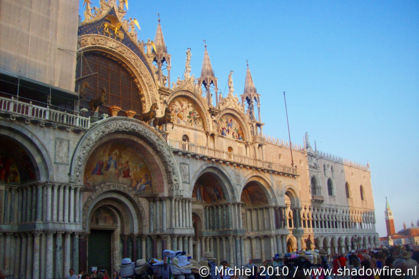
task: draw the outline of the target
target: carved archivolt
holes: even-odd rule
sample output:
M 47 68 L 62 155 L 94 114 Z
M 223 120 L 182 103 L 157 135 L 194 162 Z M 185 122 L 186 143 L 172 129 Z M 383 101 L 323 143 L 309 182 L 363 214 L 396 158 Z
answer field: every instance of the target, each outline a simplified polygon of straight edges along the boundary
M 191 100 L 198 108 L 202 117 L 202 121 L 204 126 L 205 131 L 210 131 L 212 130 L 212 126 L 210 120 L 208 111 L 208 107 L 202 97 L 185 90 L 180 90 L 182 91 L 177 91 L 170 95 L 169 99 L 167 101 L 170 107 L 170 105 L 176 98 L 181 97 L 186 97 L 186 98 Z
M 159 97 L 158 90 L 151 73 L 148 70 L 146 66 L 140 58 L 130 49 L 122 43 L 112 38 L 106 36 L 95 34 L 89 34 L 87 35 L 82 35 L 79 39 L 79 52 L 92 51 L 96 51 L 108 53 L 125 63 L 135 75 L 135 82 L 142 90 L 141 94 L 143 95 L 143 111 L 147 111 L 152 103 L 159 103 Z
M 133 188 L 126 185 L 118 184 L 104 184 L 94 190 L 96 191 L 91 193 L 84 203 L 83 208 L 83 230 L 87 230 L 92 211 L 96 204 L 102 200 L 106 199 L 111 198 L 120 202 L 122 206 L 126 207 L 130 213 L 132 220 L 131 220 L 133 228 L 133 232 L 138 233 L 143 233 L 148 227 L 148 222 L 147 213 L 145 209 L 147 207 L 147 203 L 145 199 L 135 195 Z M 142 229 L 142 231 L 138 231 L 138 229 Z
M 230 108 L 226 108 L 218 114 L 215 120 L 217 124 L 217 125 L 221 125 L 222 120 L 223 116 L 228 115 L 232 115 L 237 120 L 241 127 L 240 127 L 243 131 L 243 140 L 248 141 L 252 141 L 248 121 L 246 121 L 247 117 L 241 113 L 236 111 L 236 110 Z M 216 128 L 219 130 L 220 126 Z M 219 132 L 218 130 L 217 133 Z
M 179 170 L 170 148 L 159 133 L 147 125 L 135 119 L 131 119 L 123 117 L 112 117 L 96 123 L 81 139 L 74 153 L 71 165 L 70 178 L 72 182 L 81 185 L 83 184 L 85 166 L 92 151 L 96 146 L 96 143 L 105 137 L 114 134 L 128 134 L 139 137 L 153 149 L 159 157 L 161 163 L 162 163 L 167 180 L 169 192 L 169 195 L 176 195 L 179 190 Z

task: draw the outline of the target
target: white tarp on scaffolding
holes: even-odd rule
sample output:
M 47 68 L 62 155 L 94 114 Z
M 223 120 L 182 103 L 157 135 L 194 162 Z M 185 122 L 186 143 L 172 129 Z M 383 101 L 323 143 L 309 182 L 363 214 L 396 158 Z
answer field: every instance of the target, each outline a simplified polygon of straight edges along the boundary
M 74 92 L 74 85 L 76 61 L 78 16 L 78 1 L 71 0 L 0 0 L 0 66 L 3 70 L 23 76 Z

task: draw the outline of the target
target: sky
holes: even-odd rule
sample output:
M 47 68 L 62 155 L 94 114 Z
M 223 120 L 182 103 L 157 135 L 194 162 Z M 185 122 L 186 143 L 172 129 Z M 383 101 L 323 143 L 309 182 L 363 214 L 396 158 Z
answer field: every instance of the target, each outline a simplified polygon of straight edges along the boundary
M 401 230 L 404 222 L 409 226 L 419 220 L 419 1 L 367 1 L 363 0 L 339 1 L 283 1 L 213 0 L 209 1 L 191 0 L 158 0 L 150 1 L 130 0 L 127 16 L 138 19 L 141 29 L 138 33 L 140 40 L 154 39 L 157 26 L 157 16 L 159 12 L 165 41 L 172 58 L 171 80 L 175 81 L 183 76 L 187 47 L 192 49 L 192 74 L 199 78 L 203 57 L 205 39 L 213 68 L 218 81 L 219 90 L 226 96 L 228 89 L 227 83 L 229 72 L 233 69 L 234 93 L 239 95 L 243 93 L 247 59 L 258 92 L 261 96 L 261 111 L 265 134 L 284 140 L 288 139 L 282 91 L 286 91 L 292 142 L 302 146 L 305 131 L 309 133 L 312 146 L 315 140 L 319 150 L 362 164 L 370 163 L 370 167 L 377 221 L 376 228 L 381 237 L 385 234 L 384 209 L 387 196 L 395 219 L 396 230 Z

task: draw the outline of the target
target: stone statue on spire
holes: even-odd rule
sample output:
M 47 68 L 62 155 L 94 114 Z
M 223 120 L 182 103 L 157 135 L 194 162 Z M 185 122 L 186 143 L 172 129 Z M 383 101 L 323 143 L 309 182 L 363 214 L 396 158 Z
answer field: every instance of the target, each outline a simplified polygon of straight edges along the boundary
M 234 91 L 233 79 L 232 78 L 233 71 L 231 70 L 229 75 L 228 78 L 228 85 L 229 91 L 228 95 L 232 95 Z
M 190 66 L 191 60 L 191 48 L 188 48 L 186 52 L 186 59 L 185 66 L 185 70 L 184 74 L 185 80 L 190 78 L 191 68 L 191 64 Z

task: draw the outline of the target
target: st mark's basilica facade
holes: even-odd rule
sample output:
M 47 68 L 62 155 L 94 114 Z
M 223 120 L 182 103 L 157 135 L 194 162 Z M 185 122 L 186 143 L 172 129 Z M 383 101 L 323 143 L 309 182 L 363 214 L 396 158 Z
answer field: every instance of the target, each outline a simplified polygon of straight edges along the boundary
M 0 3 L 1 44 L 0 129 L 0 267 L 13 278 L 62 278 L 71 267 L 78 271 L 95 265 L 116 271 L 122 257 L 141 258 L 161 257 L 162 249 L 183 250 L 197 260 L 209 256 L 238 265 L 245 264 L 251 259 L 263 261 L 278 253 L 301 250 L 323 249 L 331 254 L 377 245 L 374 206 L 369 167 L 355 164 L 320 152 L 312 148 L 307 135 L 304 147 L 293 147 L 291 156 L 288 144 L 263 136 L 260 107 L 261 95 L 257 92 L 248 66 L 244 92 L 238 98 L 234 92 L 232 76 L 229 77 L 229 93 L 225 97 L 217 92 L 217 83 L 206 47 L 200 77 L 191 76 L 191 51 L 187 49 L 184 77 L 173 82 L 170 78 L 171 60 L 159 21 L 154 41 L 140 41 L 136 32 L 137 20 L 126 18 L 127 1 L 103 0 L 97 7 L 85 0 L 83 21 L 77 22 L 78 2 L 60 0 L 37 5 L 17 1 L 5 0 Z

